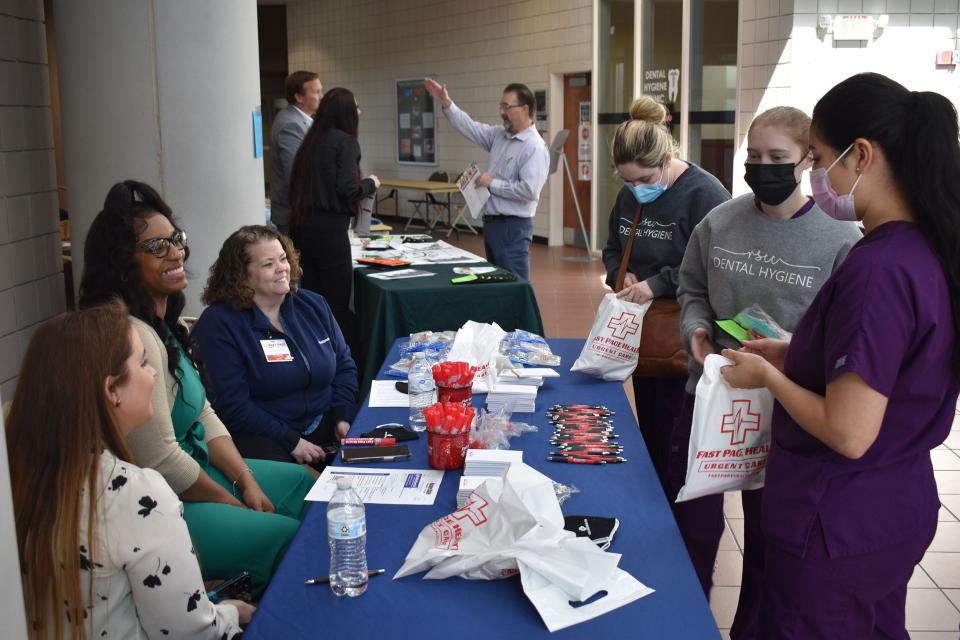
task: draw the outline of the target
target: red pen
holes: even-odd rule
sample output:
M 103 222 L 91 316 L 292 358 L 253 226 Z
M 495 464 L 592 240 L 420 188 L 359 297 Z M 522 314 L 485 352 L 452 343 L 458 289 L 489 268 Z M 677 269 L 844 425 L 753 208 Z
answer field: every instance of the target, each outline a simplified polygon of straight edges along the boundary
M 623 463 L 627 461 L 626 459 L 621 457 L 605 456 L 583 455 L 575 454 L 577 455 L 566 456 L 567 459 L 574 460 L 600 461 L 606 463 Z
M 548 461 L 569 463 L 578 464 L 606 464 L 606 461 L 602 460 L 587 459 L 563 457 L 561 456 L 551 456 L 547 458 Z
M 345 438 L 341 440 L 341 445 L 354 445 L 377 446 L 392 446 L 396 445 L 396 438 L 392 437 L 379 438 L 365 437 L 359 437 L 355 438 Z
M 599 457 L 603 458 L 609 456 L 618 456 L 620 452 L 610 452 L 591 450 L 579 450 L 575 451 L 567 450 L 560 450 L 558 451 L 551 451 L 549 455 L 556 456 L 579 457 Z

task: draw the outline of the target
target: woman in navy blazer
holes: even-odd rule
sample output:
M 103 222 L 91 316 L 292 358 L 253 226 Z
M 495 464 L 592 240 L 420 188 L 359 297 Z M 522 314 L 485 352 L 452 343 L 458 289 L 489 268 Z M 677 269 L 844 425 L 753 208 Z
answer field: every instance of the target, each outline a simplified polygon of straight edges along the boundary
M 344 437 L 357 410 L 358 371 L 336 321 L 324 297 L 297 287 L 302 273 L 291 240 L 270 226 L 244 226 L 226 240 L 212 269 L 202 299 L 208 306 L 199 319 L 191 335 L 195 355 L 214 408 L 229 429 L 240 452 L 246 457 L 297 462 L 317 466 L 325 460 L 324 446 Z

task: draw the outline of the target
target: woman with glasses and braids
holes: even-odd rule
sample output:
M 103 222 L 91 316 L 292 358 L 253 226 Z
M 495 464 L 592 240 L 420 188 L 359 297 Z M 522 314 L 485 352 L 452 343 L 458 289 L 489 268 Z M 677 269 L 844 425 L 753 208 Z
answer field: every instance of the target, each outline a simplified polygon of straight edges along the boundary
M 130 180 L 114 185 L 89 230 L 84 249 L 85 262 L 80 289 L 80 307 L 94 306 L 119 296 L 129 307 L 132 323 L 144 345 L 149 360 L 160 376 L 151 396 L 153 417 L 129 436 L 128 442 L 139 465 L 157 470 L 185 504 L 184 511 L 205 579 L 224 579 L 249 571 L 257 595 L 263 590 L 297 529 L 307 506 L 303 499 L 313 480 L 304 468 L 291 464 L 242 458 L 225 427 L 207 402 L 206 393 L 189 354 L 186 328 L 178 321 L 185 302 L 183 291 L 188 284 L 183 264 L 189 255 L 185 233 L 176 227 L 171 210 L 155 190 L 145 184 Z

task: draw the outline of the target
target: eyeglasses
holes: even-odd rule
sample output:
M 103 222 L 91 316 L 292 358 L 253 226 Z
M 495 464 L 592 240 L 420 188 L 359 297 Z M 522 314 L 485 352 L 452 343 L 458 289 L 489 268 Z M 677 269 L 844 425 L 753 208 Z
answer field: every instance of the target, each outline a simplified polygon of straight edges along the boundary
M 175 247 L 179 250 L 185 249 L 187 245 L 187 235 L 185 231 L 177 229 L 169 238 L 156 237 L 148 239 L 138 243 L 134 246 L 136 251 L 145 251 L 157 258 L 165 258 L 169 253 L 171 247 Z
M 500 103 L 499 105 L 499 109 L 503 111 L 510 110 L 508 109 L 525 106 L 520 104 L 516 104 Z

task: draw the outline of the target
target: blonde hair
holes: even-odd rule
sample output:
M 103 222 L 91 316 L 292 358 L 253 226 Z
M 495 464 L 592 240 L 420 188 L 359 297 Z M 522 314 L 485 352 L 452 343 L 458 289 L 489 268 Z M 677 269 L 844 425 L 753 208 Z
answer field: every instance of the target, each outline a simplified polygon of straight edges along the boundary
M 639 96 L 630 107 L 630 119 L 620 124 L 615 131 L 612 146 L 612 157 L 615 165 L 634 163 L 643 167 L 662 167 L 667 155 L 672 153 L 676 158 L 679 150 L 675 140 L 665 125 L 666 111 L 664 106 L 649 96 Z
M 809 147 L 809 135 L 811 123 L 811 118 L 801 110 L 787 106 L 779 106 L 764 111 L 754 118 L 749 127 L 748 135 L 754 131 L 755 127 L 772 127 L 782 130 L 798 144 L 805 156 Z

